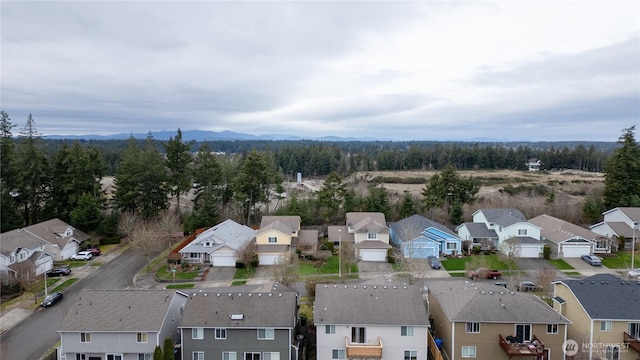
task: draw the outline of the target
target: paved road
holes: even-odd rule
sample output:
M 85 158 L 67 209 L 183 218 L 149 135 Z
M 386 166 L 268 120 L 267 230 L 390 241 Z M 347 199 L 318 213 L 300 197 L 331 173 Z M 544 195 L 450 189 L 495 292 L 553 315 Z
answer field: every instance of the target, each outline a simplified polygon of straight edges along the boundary
M 45 309 L 39 308 L 30 316 L 11 329 L 4 333 L 0 342 L 2 360 L 15 360 L 38 359 L 48 351 L 59 339 L 58 330 L 64 317 L 82 289 L 120 289 L 133 288 L 132 277 L 147 264 L 146 258 L 128 250 L 102 266 L 90 275 L 75 284 L 64 293 L 64 299 L 53 307 Z

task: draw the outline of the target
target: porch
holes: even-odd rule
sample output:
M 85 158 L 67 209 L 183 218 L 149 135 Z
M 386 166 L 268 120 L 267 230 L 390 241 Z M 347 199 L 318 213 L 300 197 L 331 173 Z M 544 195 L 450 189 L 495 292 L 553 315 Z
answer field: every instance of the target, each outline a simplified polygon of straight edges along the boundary
M 382 359 L 382 354 L 383 346 L 382 341 L 380 337 L 378 337 L 378 342 L 374 344 L 350 343 L 348 337 L 345 337 L 346 351 L 346 355 L 347 359 Z
M 623 334 L 623 343 L 627 344 L 629 347 L 639 353 L 640 353 L 640 339 L 638 339 L 632 336 L 629 333 L 625 332 Z
M 544 344 L 537 336 L 533 335 L 533 341 L 525 343 L 511 343 L 506 340 L 500 333 L 499 336 L 499 342 L 500 346 L 504 351 L 507 355 L 510 360 L 514 357 L 524 357 L 522 356 L 533 358 L 537 360 L 549 360 L 544 358 L 545 349 Z

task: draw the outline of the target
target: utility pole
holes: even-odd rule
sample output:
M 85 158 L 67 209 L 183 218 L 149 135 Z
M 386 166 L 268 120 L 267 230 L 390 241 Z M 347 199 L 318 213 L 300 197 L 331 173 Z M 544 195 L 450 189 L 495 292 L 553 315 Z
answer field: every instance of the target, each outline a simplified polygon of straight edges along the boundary
M 338 229 L 339 235 L 339 276 L 340 280 L 342 276 L 341 257 L 342 248 L 341 237 L 341 229 Z
M 631 267 L 632 270 L 635 269 L 634 266 L 635 248 L 636 236 L 636 228 L 637 230 L 640 224 L 640 221 L 638 221 L 633 223 L 633 231 L 632 248 Z

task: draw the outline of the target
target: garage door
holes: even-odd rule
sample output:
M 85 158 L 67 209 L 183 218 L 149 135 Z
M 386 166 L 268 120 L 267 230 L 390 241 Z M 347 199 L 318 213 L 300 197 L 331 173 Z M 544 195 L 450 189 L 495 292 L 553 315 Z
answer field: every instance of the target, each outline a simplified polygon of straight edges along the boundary
M 539 258 L 540 256 L 540 252 L 541 248 L 538 246 L 532 247 L 534 246 L 520 246 L 520 252 L 519 256 L 523 258 Z
M 360 250 L 360 257 L 361 261 L 386 261 L 386 257 L 387 253 L 386 249 L 364 249 Z
M 562 257 L 569 258 L 578 258 L 585 254 L 589 254 L 591 251 L 591 247 L 587 245 L 563 245 L 562 247 L 563 253 Z
M 235 266 L 236 262 L 236 258 L 235 256 L 221 255 L 214 255 L 213 260 L 213 266 Z
M 274 265 L 278 264 L 280 258 L 280 254 L 259 254 L 259 265 Z

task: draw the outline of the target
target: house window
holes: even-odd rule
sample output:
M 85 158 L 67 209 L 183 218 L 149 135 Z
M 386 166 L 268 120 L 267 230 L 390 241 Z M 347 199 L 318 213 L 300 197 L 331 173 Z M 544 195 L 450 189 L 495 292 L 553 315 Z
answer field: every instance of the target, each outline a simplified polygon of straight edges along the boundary
M 147 343 L 147 333 L 139 332 L 141 333 L 137 333 L 136 338 L 136 342 L 139 343 Z
M 378 233 L 367 233 L 367 239 L 370 240 L 378 240 Z
M 192 328 L 192 339 L 203 339 L 204 337 L 204 333 L 203 328 Z
M 325 334 L 335 334 L 335 325 L 325 325 Z
M 123 355 L 121 354 L 107 354 L 106 356 L 106 360 L 123 360 Z
M 332 352 L 332 360 L 345 359 L 346 359 L 346 354 L 345 350 L 341 349 L 333 349 Z
M 10 258 L 10 263 L 14 263 L 15 261 L 15 255 L 11 255 Z
M 404 360 L 417 360 L 417 350 L 405 350 L 404 353 Z
M 465 332 L 468 333 L 479 333 L 480 331 L 480 323 L 476 322 L 467 322 Z
M 151 360 L 152 358 L 152 354 L 138 354 L 138 360 Z
M 515 333 L 518 338 L 523 340 L 524 341 L 531 341 L 532 337 L 532 328 L 530 324 L 516 324 L 515 327 Z
M 462 346 L 462 357 L 465 358 L 476 358 L 476 346 Z
M 197 351 L 192 353 L 192 360 L 204 360 L 204 352 L 200 351 Z
M 608 360 L 620 360 L 620 347 L 616 345 L 607 345 L 605 352 L 605 358 Z
M 280 360 L 280 353 L 278 352 L 264 352 L 263 355 L 263 359 L 266 360 Z
M 629 335 L 636 339 L 640 339 L 640 322 L 631 322 L 629 323 L 628 324 L 628 331 Z
M 268 239 L 268 243 L 277 243 L 277 237 L 269 237 Z
M 259 334 L 257 336 L 259 340 L 273 340 L 274 338 L 274 329 L 258 329 L 257 333 Z
M 527 234 L 527 229 L 518 229 L 518 235 L 521 236 L 526 236 Z
M 450 250 L 457 250 L 457 243 L 453 242 L 447 242 L 446 245 L 447 249 Z
M 248 353 L 244 353 L 244 360 L 260 360 L 261 353 L 260 353 L 246 352 Z
M 83 343 L 91 343 L 91 334 L 89 333 L 80 333 L 80 342 Z
M 351 330 L 351 342 L 354 343 L 366 343 L 365 338 L 366 340 L 365 333 L 365 328 L 363 327 L 352 327 Z
M 222 352 L 222 360 L 237 360 L 237 356 L 236 352 Z
M 547 324 L 547 334 L 558 334 L 558 324 Z
M 21 252 L 19 255 L 19 260 L 21 260 L 25 259 L 26 255 L 24 252 Z
M 199 253 L 189 253 L 189 258 L 193 259 L 195 258 L 199 258 Z
M 611 325 L 612 327 L 611 321 L 601 321 L 600 326 L 600 330 L 603 331 L 611 331 Z
M 215 331 L 215 339 L 226 339 L 226 329 L 224 328 L 216 328 Z
M 76 360 L 86 360 L 86 354 L 76 354 Z
M 414 334 L 414 327 L 412 326 L 401 326 L 401 336 L 413 336 Z

